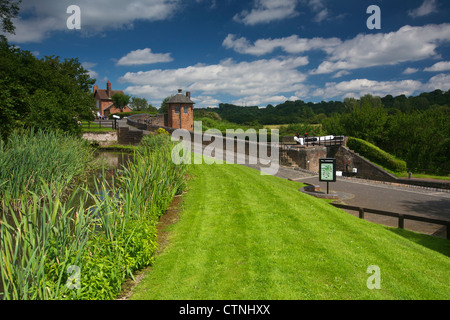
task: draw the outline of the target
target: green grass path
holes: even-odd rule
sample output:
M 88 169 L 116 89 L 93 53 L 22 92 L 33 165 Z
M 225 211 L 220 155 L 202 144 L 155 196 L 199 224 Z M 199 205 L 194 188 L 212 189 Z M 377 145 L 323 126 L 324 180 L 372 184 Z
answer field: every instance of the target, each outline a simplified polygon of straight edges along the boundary
M 192 177 L 188 184 L 188 191 L 184 198 L 179 221 L 170 227 L 170 244 L 156 260 L 153 267 L 135 289 L 131 299 L 369 299 L 450 299 L 450 258 L 443 254 L 424 247 L 401 236 L 382 226 L 358 219 L 318 199 L 300 193 L 298 183 L 271 176 L 261 176 L 258 171 L 242 166 L 241 165 L 191 165 Z M 381 289 L 368 290 L 367 279 L 372 275 L 366 272 L 370 265 L 377 265 L 380 269 Z M 444 251 L 449 249 L 449 241 L 442 239 L 431 239 Z

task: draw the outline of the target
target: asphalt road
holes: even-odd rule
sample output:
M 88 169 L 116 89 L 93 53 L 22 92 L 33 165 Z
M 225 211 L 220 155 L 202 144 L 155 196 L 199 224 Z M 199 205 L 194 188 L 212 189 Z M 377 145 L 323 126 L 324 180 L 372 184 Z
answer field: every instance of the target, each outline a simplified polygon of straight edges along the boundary
M 432 191 L 425 188 L 405 186 L 400 186 L 369 181 L 365 180 L 340 178 L 338 177 L 336 182 L 328 184 L 330 193 L 335 192 L 346 193 L 349 197 L 341 202 L 348 205 L 414 215 L 423 216 L 432 218 L 450 220 L 450 192 L 440 191 Z M 318 175 L 308 176 L 291 168 L 282 167 L 279 177 L 289 178 L 299 182 L 307 183 L 320 186 L 322 191 L 326 191 L 326 182 L 320 182 Z M 414 231 L 444 237 L 446 233 L 446 227 L 438 225 L 408 220 L 405 220 L 405 228 Z M 398 223 L 397 217 L 395 218 L 365 213 L 366 220 L 390 226 L 397 227 Z M 355 215 L 359 214 L 354 211 L 347 211 L 351 214 Z

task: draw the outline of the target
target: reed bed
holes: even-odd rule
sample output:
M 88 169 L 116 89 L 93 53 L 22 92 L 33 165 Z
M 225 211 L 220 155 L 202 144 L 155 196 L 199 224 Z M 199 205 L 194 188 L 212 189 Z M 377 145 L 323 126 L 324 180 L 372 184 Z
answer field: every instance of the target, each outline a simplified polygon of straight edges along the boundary
M 0 194 L 9 196 L 12 198 L 19 198 L 24 194 L 30 192 L 39 193 L 41 191 L 41 180 L 48 184 L 63 186 L 67 186 L 72 182 L 75 177 L 78 177 L 87 171 L 87 166 L 93 161 L 93 150 L 88 146 L 88 142 L 65 133 L 54 131 L 31 130 L 24 133 L 14 132 L 9 138 L 7 142 L 0 141 Z
M 104 175 L 95 181 L 94 189 L 89 190 L 85 185 L 80 185 L 67 191 L 66 184 L 68 180 L 61 177 L 54 181 L 51 175 L 49 180 L 39 179 L 39 183 L 25 183 L 19 198 L 14 198 L 7 191 L 2 206 L 0 228 L 0 299 L 31 299 L 35 300 L 68 299 L 113 299 L 120 293 L 122 284 L 126 277 L 133 277 L 133 272 L 151 264 L 157 251 L 156 232 L 156 225 L 161 214 L 165 212 L 174 195 L 181 192 L 184 186 L 185 166 L 177 166 L 172 163 L 170 155 L 172 145 L 168 134 L 147 138 L 129 163 L 120 170 L 120 174 L 109 183 Z M 23 177 L 22 181 L 30 181 Z

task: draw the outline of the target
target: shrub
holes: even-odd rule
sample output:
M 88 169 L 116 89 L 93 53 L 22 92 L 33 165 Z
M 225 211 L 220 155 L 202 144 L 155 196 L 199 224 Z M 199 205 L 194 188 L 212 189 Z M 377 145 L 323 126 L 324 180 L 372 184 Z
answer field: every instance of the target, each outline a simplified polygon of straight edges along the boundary
M 366 141 L 357 138 L 349 137 L 348 138 L 347 146 L 351 149 L 365 157 L 369 160 L 374 162 L 390 170 L 397 172 L 405 172 L 407 169 L 407 165 L 405 161 L 398 159 L 392 155 L 382 150 L 376 146 Z

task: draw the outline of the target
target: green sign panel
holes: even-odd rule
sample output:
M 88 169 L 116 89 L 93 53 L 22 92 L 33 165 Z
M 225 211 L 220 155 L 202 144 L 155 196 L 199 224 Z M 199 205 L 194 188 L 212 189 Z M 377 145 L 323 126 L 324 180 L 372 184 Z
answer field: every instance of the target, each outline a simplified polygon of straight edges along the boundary
M 334 182 L 336 181 L 336 159 L 332 158 L 321 158 L 323 159 L 319 159 L 319 180 L 321 181 Z

